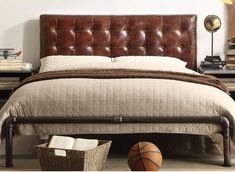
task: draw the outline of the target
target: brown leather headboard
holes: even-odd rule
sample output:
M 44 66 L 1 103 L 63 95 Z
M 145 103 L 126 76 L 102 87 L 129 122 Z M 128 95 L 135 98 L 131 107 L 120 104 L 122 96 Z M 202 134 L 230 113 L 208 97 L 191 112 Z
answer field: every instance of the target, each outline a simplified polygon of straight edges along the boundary
M 188 62 L 187 68 L 196 69 L 196 44 L 196 27 L 197 15 L 171 15 L 121 16 L 89 16 L 67 15 L 40 15 L 41 39 L 41 58 L 50 55 L 102 55 L 112 57 L 127 55 L 143 55 L 174 56 Z

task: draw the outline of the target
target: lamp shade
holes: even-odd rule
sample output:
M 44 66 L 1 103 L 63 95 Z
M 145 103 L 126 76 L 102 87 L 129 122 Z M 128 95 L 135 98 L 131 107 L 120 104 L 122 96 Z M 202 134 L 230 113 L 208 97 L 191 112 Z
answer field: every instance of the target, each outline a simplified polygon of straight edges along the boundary
M 234 0 L 221 0 L 226 4 L 233 4 Z

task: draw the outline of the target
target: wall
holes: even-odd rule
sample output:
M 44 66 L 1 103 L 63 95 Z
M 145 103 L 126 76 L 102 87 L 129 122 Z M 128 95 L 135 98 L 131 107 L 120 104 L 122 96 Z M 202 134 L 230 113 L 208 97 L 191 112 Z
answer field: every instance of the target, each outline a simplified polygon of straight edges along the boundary
M 221 18 L 223 25 L 221 29 L 215 34 L 215 53 L 224 57 L 224 46 L 226 35 L 226 8 L 220 0 L 168 0 L 170 1 L 164 0 L 32 0 L 0 0 L 1 4 L 0 9 L 0 19 L 1 23 L 0 32 L 0 48 L 12 47 L 18 50 L 23 50 L 23 56 L 25 61 L 30 62 L 37 66 L 39 65 L 39 15 L 47 13 L 56 14 L 198 14 L 198 63 L 207 55 L 210 53 L 210 34 L 204 29 L 203 22 L 204 18 L 209 14 L 216 14 Z
M 224 48 L 226 37 L 227 28 L 226 27 L 226 14 L 227 12 L 225 7 L 220 0 L 140 0 L 6 0 L 0 0 L 0 20 L 1 24 L 0 31 L 0 48 L 12 47 L 18 50 L 23 50 L 23 57 L 26 62 L 31 62 L 35 66 L 39 66 L 39 15 L 48 13 L 53 14 L 123 14 L 198 14 L 198 63 L 207 55 L 210 53 L 210 34 L 204 29 L 203 22 L 204 18 L 209 14 L 217 14 L 221 19 L 223 24 L 221 29 L 215 34 L 215 53 L 224 57 Z M 35 138 L 23 137 L 25 138 L 15 138 L 15 146 L 14 152 L 19 153 L 33 152 L 32 145 L 39 140 Z M 2 146 L 0 150 L 0 154 L 4 152 L 4 147 Z M 24 147 L 16 145 L 26 145 Z

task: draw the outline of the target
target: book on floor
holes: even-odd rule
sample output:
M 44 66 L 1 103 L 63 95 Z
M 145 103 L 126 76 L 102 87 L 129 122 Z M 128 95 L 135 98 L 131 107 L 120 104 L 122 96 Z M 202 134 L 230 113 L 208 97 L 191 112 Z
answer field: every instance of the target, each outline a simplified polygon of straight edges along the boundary
M 76 138 L 76 139 L 71 137 L 63 136 L 52 136 L 52 137 L 49 143 L 48 147 L 51 148 L 65 149 L 69 149 L 83 151 L 89 150 L 94 148 L 98 146 L 98 140 L 96 139 L 88 139 Z

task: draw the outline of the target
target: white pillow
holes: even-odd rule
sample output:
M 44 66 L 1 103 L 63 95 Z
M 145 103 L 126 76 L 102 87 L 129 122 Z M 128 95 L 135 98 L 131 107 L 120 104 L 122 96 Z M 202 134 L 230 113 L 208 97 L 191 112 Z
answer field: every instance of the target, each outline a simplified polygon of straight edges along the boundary
M 174 57 L 164 56 L 119 56 L 121 57 L 116 57 L 114 61 L 116 62 L 120 62 L 135 63 L 135 62 L 142 63 L 140 62 L 147 63 L 151 63 L 156 65 L 156 67 L 160 65 L 161 66 L 166 66 L 168 65 L 173 66 L 177 66 L 186 67 L 187 63 L 186 62 Z
M 196 74 L 196 72 L 187 68 L 184 66 L 177 65 L 173 64 L 162 65 L 158 63 L 142 61 L 143 62 L 124 62 L 116 61 L 110 65 L 104 68 L 122 69 L 128 69 L 143 70 L 160 71 L 165 71 L 178 72 L 187 73 Z M 97 65 L 96 64 L 96 68 L 101 66 Z
M 50 71 L 67 70 L 71 70 L 83 68 L 88 68 L 92 62 L 93 64 L 98 63 L 111 63 L 111 58 L 103 56 L 67 56 L 57 55 L 55 56 L 49 56 L 45 57 L 40 60 L 41 64 L 40 70 L 39 73 Z

